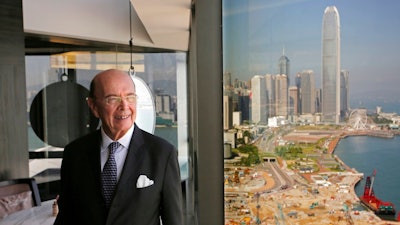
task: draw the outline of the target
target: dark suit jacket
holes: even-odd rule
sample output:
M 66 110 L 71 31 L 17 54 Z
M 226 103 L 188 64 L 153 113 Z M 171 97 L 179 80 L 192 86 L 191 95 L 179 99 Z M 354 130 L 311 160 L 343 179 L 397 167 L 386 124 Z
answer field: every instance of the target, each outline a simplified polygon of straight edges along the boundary
M 162 139 L 142 130 L 135 125 L 134 131 L 122 173 L 116 188 L 115 196 L 109 211 L 107 212 L 101 189 L 101 177 L 100 154 L 101 132 L 97 131 L 72 142 L 65 147 L 61 169 L 61 190 L 58 202 L 59 206 L 59 212 L 54 225 L 74 225 L 78 224 L 87 225 L 159 225 L 161 216 L 163 225 L 183 225 L 182 204 L 182 195 L 179 166 L 177 158 L 177 150 L 169 143 Z M 154 181 L 153 185 L 143 188 L 137 188 L 136 183 L 139 175 L 145 175 L 150 179 Z

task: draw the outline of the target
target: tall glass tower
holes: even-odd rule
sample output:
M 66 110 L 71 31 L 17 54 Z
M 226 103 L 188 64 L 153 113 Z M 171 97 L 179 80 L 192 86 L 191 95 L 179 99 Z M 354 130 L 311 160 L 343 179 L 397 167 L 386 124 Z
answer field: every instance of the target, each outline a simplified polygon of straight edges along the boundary
M 283 48 L 283 52 L 281 58 L 280 56 L 278 67 L 280 76 L 281 75 L 286 75 L 289 79 L 290 75 L 290 61 L 286 55 L 285 57 L 285 52 Z
M 322 121 L 324 122 L 339 123 L 340 113 L 340 22 L 338 10 L 335 6 L 330 6 L 325 9 L 323 17 L 322 32 Z

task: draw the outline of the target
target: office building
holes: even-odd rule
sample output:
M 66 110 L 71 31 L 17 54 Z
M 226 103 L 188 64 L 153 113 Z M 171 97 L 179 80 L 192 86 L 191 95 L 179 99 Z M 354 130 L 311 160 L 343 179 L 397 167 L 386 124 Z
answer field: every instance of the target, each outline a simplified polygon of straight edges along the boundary
M 270 74 L 266 74 L 265 77 L 266 87 L 267 103 L 266 108 L 267 106 L 267 115 L 268 117 L 272 117 L 276 115 L 276 101 L 275 80 L 275 76 L 274 76 Z
M 324 10 L 322 29 L 322 121 L 330 123 L 339 123 L 340 109 L 340 22 L 338 10 L 335 6 L 329 6 Z
M 286 118 L 288 114 L 288 79 L 287 75 L 283 74 L 279 74 L 275 76 L 275 94 L 276 112 L 276 116 L 282 116 Z
M 299 93 L 298 95 L 299 89 L 295 86 L 290 86 L 289 89 L 289 116 L 296 116 L 299 114 L 298 107 L 300 101 L 299 100 Z
M 249 121 L 250 119 L 250 108 L 249 110 L 250 104 L 250 97 L 248 93 L 242 93 L 242 94 L 238 96 L 239 101 L 238 104 L 238 111 L 242 112 L 241 113 L 241 121 Z
M 278 94 L 276 96 L 277 107 L 276 111 L 276 115 L 281 116 L 287 117 L 287 116 L 289 112 L 289 99 L 288 95 L 289 87 L 290 80 L 289 82 L 290 74 L 290 62 L 289 58 L 285 55 L 285 51 L 283 48 L 282 55 L 279 60 L 278 69 L 279 69 L 276 81 L 276 90 Z M 286 80 L 286 84 L 282 83 Z
M 232 85 L 231 77 L 231 73 L 229 72 L 225 72 L 223 75 L 224 88 L 229 87 L 233 86 Z
M 301 85 L 301 74 L 299 73 L 297 73 L 294 80 L 295 80 L 295 85 L 297 88 L 298 92 L 297 92 L 298 94 L 297 99 L 298 97 L 299 101 L 297 108 L 297 110 L 300 114 L 302 110 L 301 107 L 302 109 L 301 104 L 301 98 L 300 94 L 301 90 L 300 91 Z
M 241 125 L 242 123 L 242 113 L 239 111 L 235 111 L 234 113 L 233 111 L 232 121 L 233 127 L 236 126 Z
M 301 96 L 302 114 L 314 114 L 315 112 L 315 103 L 316 99 L 315 97 L 316 93 L 315 88 L 315 83 L 314 72 L 311 70 L 306 70 L 301 72 Z
M 232 101 L 232 97 L 225 95 L 223 97 L 223 126 L 224 130 L 228 130 L 232 128 L 233 109 Z
M 279 58 L 278 69 L 279 74 L 283 74 L 287 76 L 289 79 L 290 75 L 290 61 L 286 55 L 285 57 L 285 52 L 283 48 L 283 52 L 281 57 Z
M 348 114 L 349 108 L 349 71 L 345 70 L 342 70 L 340 74 L 340 115 L 341 119 L 345 118 Z
M 251 119 L 252 123 L 259 124 L 266 124 L 267 120 L 266 105 L 266 88 L 265 77 L 260 75 L 257 75 L 251 78 Z
M 322 90 L 321 88 L 317 88 L 316 91 L 316 103 L 315 101 L 316 107 L 316 113 L 321 113 L 322 111 L 322 102 L 321 104 L 322 100 L 321 101 L 322 97 Z
M 167 95 L 156 95 L 155 97 L 155 101 L 156 113 L 167 112 L 167 113 L 171 112 L 171 96 Z

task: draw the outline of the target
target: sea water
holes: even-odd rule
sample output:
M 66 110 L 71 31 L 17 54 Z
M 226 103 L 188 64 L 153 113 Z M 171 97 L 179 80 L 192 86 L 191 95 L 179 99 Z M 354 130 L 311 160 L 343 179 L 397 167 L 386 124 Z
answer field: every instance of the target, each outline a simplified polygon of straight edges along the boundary
M 376 173 L 373 185 L 373 189 L 376 197 L 384 201 L 392 202 L 396 206 L 396 211 L 400 211 L 400 136 L 397 135 L 393 138 L 382 138 L 367 136 L 353 136 L 342 139 L 337 146 L 334 153 L 345 163 L 350 167 L 355 169 L 359 172 L 364 174 L 364 179 L 360 181 L 356 187 L 356 192 L 359 197 L 363 194 L 366 177 L 370 175 L 371 177 L 375 169 Z

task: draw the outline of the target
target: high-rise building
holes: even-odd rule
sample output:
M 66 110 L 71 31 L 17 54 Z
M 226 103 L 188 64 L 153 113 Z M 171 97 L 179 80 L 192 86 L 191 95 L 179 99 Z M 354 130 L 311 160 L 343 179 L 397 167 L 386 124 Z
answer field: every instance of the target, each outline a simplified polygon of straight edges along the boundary
M 272 117 L 276 115 L 276 109 L 275 86 L 275 78 L 274 76 L 270 74 L 266 74 L 265 76 L 266 88 L 266 94 L 267 106 L 266 104 L 267 110 L 267 115 L 268 117 Z
M 293 86 L 289 87 L 289 115 L 292 116 L 297 116 L 299 113 L 298 109 L 299 99 L 299 93 L 298 95 L 299 90 L 296 86 Z
M 335 6 L 328 6 L 325 10 L 323 17 L 322 32 L 322 121 L 324 122 L 339 123 L 340 109 L 340 22 L 338 10 Z
M 297 97 L 299 101 L 297 107 L 297 112 L 300 113 L 301 113 L 302 110 L 300 109 L 302 108 L 301 105 L 301 98 L 300 94 L 301 90 L 300 87 L 301 89 L 301 74 L 299 73 L 297 73 L 295 77 L 295 87 L 296 85 L 298 92 L 297 90 L 298 95 Z
M 260 75 L 257 75 L 251 78 L 251 119 L 253 123 L 257 123 L 266 124 L 267 120 L 266 107 L 266 86 L 265 77 Z
M 223 98 L 223 115 L 224 113 L 223 120 L 223 126 L 224 130 L 228 130 L 232 128 L 233 112 L 232 102 L 232 98 L 230 96 L 224 95 Z
M 229 72 L 225 72 L 223 75 L 224 88 L 225 87 L 231 87 L 232 85 L 231 77 L 231 73 Z
M 248 82 L 239 80 L 236 78 L 233 83 L 233 87 L 236 88 L 244 89 L 248 89 Z
M 315 89 L 315 83 L 314 72 L 311 70 L 303 70 L 301 74 L 301 96 L 302 114 L 313 114 L 316 112 L 315 107 L 315 103 L 316 99 L 315 94 L 316 94 Z
M 288 113 L 288 79 L 287 75 L 283 74 L 281 74 L 275 76 L 275 92 L 276 111 L 276 115 L 279 116 L 287 117 Z
M 279 60 L 278 68 L 279 70 L 279 74 L 283 74 L 287 76 L 289 79 L 290 73 L 289 75 L 290 71 L 290 61 L 286 55 L 285 57 L 285 53 L 283 48 L 283 52 L 282 55 Z
M 155 97 L 155 101 L 156 113 L 167 112 L 167 113 L 171 112 L 171 96 L 169 95 L 156 95 Z
M 342 119 L 347 116 L 349 109 L 349 79 L 348 81 L 349 75 L 349 71 L 345 70 L 341 70 L 340 77 L 340 113 L 341 119 Z
M 316 91 L 316 99 L 315 103 L 316 107 L 316 113 L 321 113 L 322 109 L 321 103 L 322 99 L 321 101 L 322 97 L 322 92 L 321 88 L 317 88 Z
M 248 94 L 245 95 L 243 94 L 241 95 L 239 95 L 239 105 L 238 103 L 239 110 L 237 110 L 241 112 L 241 115 L 242 121 L 249 121 L 250 119 L 250 111 L 249 109 L 250 99 Z

